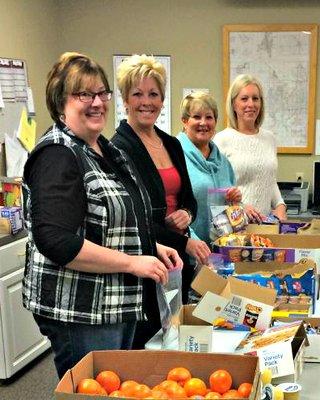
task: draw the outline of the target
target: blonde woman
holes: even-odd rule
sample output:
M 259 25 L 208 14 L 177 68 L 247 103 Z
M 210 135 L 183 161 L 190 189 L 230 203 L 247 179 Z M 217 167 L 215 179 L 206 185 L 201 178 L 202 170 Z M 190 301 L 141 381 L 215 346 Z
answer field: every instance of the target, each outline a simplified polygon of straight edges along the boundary
M 242 74 L 235 78 L 229 89 L 226 104 L 226 108 L 228 119 L 228 128 L 216 134 L 214 138 L 215 143 L 223 154 L 228 158 L 235 172 L 237 184 L 242 193 L 242 200 L 246 207 L 246 212 L 251 221 L 261 222 L 271 213 L 281 220 L 286 220 L 286 207 L 277 184 L 277 164 L 276 142 L 274 134 L 262 128 L 265 107 L 263 91 L 261 84 L 254 76 Z
M 183 275 L 183 300 L 187 302 L 187 294 L 194 272 L 189 260 L 189 256 L 195 257 L 201 263 L 205 263 L 210 252 L 206 243 L 200 240 L 195 240 L 189 237 L 189 225 L 196 218 L 197 205 L 192 190 L 181 145 L 177 139 L 160 130 L 155 124 L 163 106 L 165 92 L 166 76 L 164 67 L 151 56 L 143 55 L 134 55 L 121 62 L 117 72 L 117 81 L 127 113 L 127 119 L 121 122 L 112 141 L 116 146 L 124 150 L 128 156 L 132 159 L 142 178 L 148 191 L 152 204 L 154 225 L 157 240 L 161 243 L 168 243 L 178 251 L 184 262 Z

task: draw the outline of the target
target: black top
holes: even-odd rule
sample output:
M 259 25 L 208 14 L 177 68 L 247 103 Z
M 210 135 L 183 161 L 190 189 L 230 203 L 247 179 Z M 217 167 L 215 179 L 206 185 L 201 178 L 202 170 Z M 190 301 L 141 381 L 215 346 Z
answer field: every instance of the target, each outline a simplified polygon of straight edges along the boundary
M 151 200 L 155 233 L 158 242 L 173 247 L 180 253 L 185 252 L 188 237 L 175 232 L 167 228 L 165 224 L 165 219 L 167 206 L 166 204 L 165 191 L 162 180 L 154 163 L 144 145 L 139 137 L 125 120 L 122 120 L 115 134 L 111 140 L 118 148 L 123 149 L 133 162 L 141 177 L 149 194 Z M 181 190 L 178 197 L 178 208 L 185 208 L 191 211 L 194 220 L 196 216 L 197 206 L 196 201 L 193 195 L 192 189 L 181 144 L 176 138 L 169 135 L 155 127 L 157 133 L 169 154 L 173 164 L 178 170 L 181 180 Z
M 45 147 L 36 154 L 29 171 L 27 172 L 26 179 L 31 190 L 31 202 L 33 206 L 33 234 L 35 242 L 40 252 L 59 265 L 64 265 L 73 260 L 79 252 L 83 244 L 84 239 L 76 233 L 83 220 L 86 209 L 85 193 L 83 183 L 75 157 L 69 149 L 63 146 L 56 145 Z

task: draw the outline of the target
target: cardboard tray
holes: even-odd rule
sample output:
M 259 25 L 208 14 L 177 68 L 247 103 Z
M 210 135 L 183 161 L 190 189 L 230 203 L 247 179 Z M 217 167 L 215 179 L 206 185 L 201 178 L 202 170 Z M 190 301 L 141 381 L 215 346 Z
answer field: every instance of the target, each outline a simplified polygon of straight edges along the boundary
M 229 260 L 235 262 L 246 261 L 244 262 L 253 261 L 259 262 L 270 261 L 276 261 L 290 263 L 297 262 L 304 258 L 308 258 L 314 260 L 317 265 L 317 272 L 320 273 L 320 235 L 304 235 L 282 234 L 261 234 L 260 236 L 265 237 L 270 239 L 274 245 L 274 247 L 261 247 L 239 246 L 221 246 L 218 244 L 219 238 L 214 244 L 214 251 L 221 253 Z M 260 253 L 259 258 L 256 253 Z
M 137 350 L 129 351 L 118 350 L 114 351 L 95 351 L 88 354 L 81 360 L 70 370 L 68 370 L 55 389 L 55 400 L 68 400 L 75 399 L 92 400 L 93 396 L 74 393 L 78 383 L 82 378 L 95 377 L 100 371 L 108 369 L 113 370 L 120 375 L 122 381 L 132 379 L 153 386 L 165 379 L 169 370 L 174 367 L 183 366 L 189 369 L 194 376 L 203 379 L 208 385 L 208 380 L 211 373 L 218 368 L 227 369 L 233 377 L 234 386 L 238 386 L 241 382 L 253 382 L 253 390 L 248 400 L 260 400 L 260 376 L 257 357 L 252 356 L 221 354 L 212 354 L 194 353 L 175 351 L 167 351 Z M 98 400 L 112 399 L 107 396 L 95 396 L 94 398 Z

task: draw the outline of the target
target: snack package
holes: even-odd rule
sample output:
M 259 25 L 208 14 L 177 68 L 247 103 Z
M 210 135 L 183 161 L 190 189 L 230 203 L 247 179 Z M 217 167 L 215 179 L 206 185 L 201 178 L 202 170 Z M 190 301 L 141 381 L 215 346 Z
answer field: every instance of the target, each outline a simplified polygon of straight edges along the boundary
M 248 224 L 248 220 L 243 208 L 239 205 L 231 205 L 227 204 L 226 199 L 226 195 L 228 188 L 221 188 L 217 189 L 209 188 L 208 191 L 208 206 L 210 214 L 210 237 L 213 241 L 222 236 L 230 234 L 234 232 L 239 232 L 245 229 Z

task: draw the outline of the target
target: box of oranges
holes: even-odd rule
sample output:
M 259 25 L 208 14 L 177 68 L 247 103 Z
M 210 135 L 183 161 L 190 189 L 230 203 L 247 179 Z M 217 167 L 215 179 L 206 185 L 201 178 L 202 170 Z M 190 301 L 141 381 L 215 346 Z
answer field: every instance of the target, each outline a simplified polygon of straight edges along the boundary
M 57 386 L 55 392 L 55 399 L 60 400 L 81 399 L 92 400 L 92 395 L 101 400 L 117 397 L 124 399 L 134 398 L 163 399 L 207 399 L 218 398 L 260 400 L 260 376 L 257 357 L 253 356 L 226 354 L 211 354 L 170 351 L 137 350 L 129 351 L 117 350 L 119 351 L 95 351 L 88 354 L 66 373 Z

